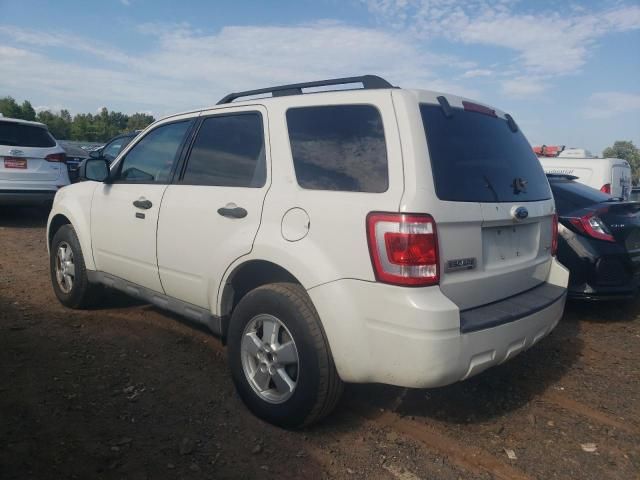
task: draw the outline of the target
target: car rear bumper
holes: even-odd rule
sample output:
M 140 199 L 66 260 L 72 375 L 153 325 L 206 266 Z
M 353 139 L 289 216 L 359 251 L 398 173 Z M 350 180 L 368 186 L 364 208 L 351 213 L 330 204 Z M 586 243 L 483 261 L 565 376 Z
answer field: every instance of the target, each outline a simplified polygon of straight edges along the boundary
M 339 375 L 344 381 L 359 383 L 377 382 L 405 387 L 425 388 L 446 385 L 471 377 L 492 366 L 502 363 L 535 344 L 554 328 L 561 317 L 564 309 L 568 271 L 553 259 L 550 274 L 537 297 L 531 291 L 485 306 L 463 312 L 436 287 L 411 289 L 349 279 L 336 281 L 310 289 L 309 293 L 322 321 Z M 475 314 L 476 318 L 471 330 L 465 329 L 463 318 Z
M 57 192 L 57 188 L 56 190 L 0 190 L 0 205 L 38 205 L 52 202 Z

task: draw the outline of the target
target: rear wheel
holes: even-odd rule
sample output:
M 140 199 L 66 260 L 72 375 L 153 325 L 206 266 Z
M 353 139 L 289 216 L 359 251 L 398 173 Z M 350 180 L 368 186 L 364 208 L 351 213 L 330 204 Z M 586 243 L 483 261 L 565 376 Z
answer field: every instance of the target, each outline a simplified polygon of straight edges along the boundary
M 244 296 L 234 311 L 228 334 L 228 355 L 233 379 L 240 396 L 251 411 L 259 417 L 271 423 L 288 428 L 297 428 L 316 422 L 331 412 L 339 400 L 343 387 L 336 370 L 317 314 L 307 294 L 301 286 L 288 283 L 278 283 L 259 287 Z
M 54 235 L 50 248 L 50 271 L 53 289 L 57 297 L 62 304 L 71 308 L 85 308 L 95 305 L 98 299 L 100 287 L 96 285 L 89 283 L 82 251 L 74 229 L 71 225 L 63 225 Z

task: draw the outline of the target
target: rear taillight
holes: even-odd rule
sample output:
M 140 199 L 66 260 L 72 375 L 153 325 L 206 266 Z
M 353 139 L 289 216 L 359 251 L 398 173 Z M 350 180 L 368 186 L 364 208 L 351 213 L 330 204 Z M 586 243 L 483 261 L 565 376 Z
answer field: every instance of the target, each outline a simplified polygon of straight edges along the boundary
M 370 213 L 367 218 L 367 231 L 369 248 L 376 279 L 381 282 L 397 285 L 408 286 L 425 286 L 438 284 L 439 278 L 439 259 L 435 220 L 430 215 L 414 214 L 380 213 Z
M 581 233 L 596 239 L 612 242 L 616 241 L 602 220 L 598 217 L 596 211 L 580 217 L 574 218 L 569 218 L 570 223 Z
M 53 154 L 50 154 L 45 157 L 45 160 L 49 162 L 58 162 L 65 163 L 66 161 L 66 155 L 63 153 L 57 153 Z
M 611 185 L 608 183 L 601 187 L 600 191 L 607 194 L 611 194 Z
M 558 248 L 558 215 L 557 213 L 553 215 L 552 220 L 552 235 L 551 250 L 551 254 L 552 256 L 556 256 Z

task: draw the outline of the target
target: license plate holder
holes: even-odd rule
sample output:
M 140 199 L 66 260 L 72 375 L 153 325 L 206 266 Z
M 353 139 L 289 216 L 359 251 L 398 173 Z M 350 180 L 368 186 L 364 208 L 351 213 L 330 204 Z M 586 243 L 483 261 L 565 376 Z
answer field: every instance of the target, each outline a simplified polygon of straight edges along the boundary
M 27 169 L 27 159 L 18 157 L 4 157 L 4 169 Z
M 528 261 L 537 255 L 538 249 L 538 239 L 539 235 L 537 224 L 531 223 L 532 224 L 508 225 L 495 227 L 483 228 L 483 254 L 485 262 L 485 266 L 489 267 L 506 263 Z

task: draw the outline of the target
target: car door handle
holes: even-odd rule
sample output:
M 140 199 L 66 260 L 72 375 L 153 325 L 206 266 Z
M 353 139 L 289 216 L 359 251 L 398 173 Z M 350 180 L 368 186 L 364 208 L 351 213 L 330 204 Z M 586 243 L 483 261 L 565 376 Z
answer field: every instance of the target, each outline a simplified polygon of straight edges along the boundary
M 142 198 L 139 199 L 134 201 L 133 204 L 136 208 L 145 209 L 149 209 L 153 206 L 152 202 L 146 199 Z
M 241 207 L 238 207 L 233 204 L 230 204 L 226 206 L 218 209 L 217 212 L 222 216 L 233 218 L 243 218 L 247 216 L 247 210 Z

